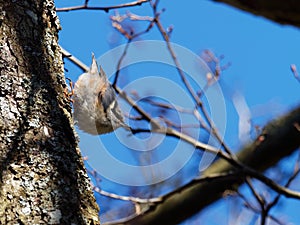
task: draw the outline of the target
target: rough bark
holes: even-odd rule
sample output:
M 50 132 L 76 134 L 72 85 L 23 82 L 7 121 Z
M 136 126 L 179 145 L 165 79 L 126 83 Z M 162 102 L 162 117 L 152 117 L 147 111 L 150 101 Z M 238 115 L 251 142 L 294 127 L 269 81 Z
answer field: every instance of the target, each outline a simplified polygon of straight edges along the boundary
M 57 34 L 60 27 L 52 0 L 42 0 L 14 1 L 0 0 L 0 99 L 0 224 L 99 224 L 98 210 L 81 157 L 71 119 L 71 110 L 70 105 L 63 93 L 65 86 L 62 58 L 58 44 L 58 38 Z
M 284 0 L 286 1 L 278 0 L 270 0 L 272 1 L 264 0 L 214 0 L 212 1 L 225 3 L 232 6 L 237 8 L 251 13 L 257 15 L 262 16 L 278 23 L 286 25 L 292 25 L 300 28 L 300 0 Z
M 165 197 L 162 202 L 152 206 L 142 214 L 127 221 L 120 222 L 119 224 L 137 225 L 168 224 L 177 224 L 203 209 L 222 197 L 227 190 L 236 190 L 240 184 L 244 183 L 244 172 L 240 171 L 239 175 L 220 176 L 220 178 L 208 178 L 202 181 L 194 180 L 193 181 Z M 274 165 L 280 160 L 294 152 L 300 145 L 300 132 L 299 128 L 300 120 L 300 106 L 285 116 L 274 121 L 267 125 L 258 139 L 251 144 L 242 149 L 237 156 L 242 163 L 260 172 L 261 172 Z M 204 176 L 222 175 L 231 172 L 239 172 L 236 168 L 224 160 L 218 160 L 213 164 L 204 172 Z

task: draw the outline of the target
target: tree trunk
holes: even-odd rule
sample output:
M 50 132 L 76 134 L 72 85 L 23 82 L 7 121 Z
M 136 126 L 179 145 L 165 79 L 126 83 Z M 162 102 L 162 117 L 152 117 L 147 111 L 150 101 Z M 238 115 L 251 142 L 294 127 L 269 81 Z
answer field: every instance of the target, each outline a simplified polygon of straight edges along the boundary
M 71 107 L 64 93 L 65 83 L 62 58 L 58 44 L 58 38 L 57 34 L 60 27 L 53 1 L 49 0 L 14 1 L 0 0 L 0 44 L 1 48 L 0 55 L 0 181 L 0 224 L 100 224 L 98 214 L 98 207 L 95 201 L 77 144 L 77 140 L 74 131 L 71 116 Z

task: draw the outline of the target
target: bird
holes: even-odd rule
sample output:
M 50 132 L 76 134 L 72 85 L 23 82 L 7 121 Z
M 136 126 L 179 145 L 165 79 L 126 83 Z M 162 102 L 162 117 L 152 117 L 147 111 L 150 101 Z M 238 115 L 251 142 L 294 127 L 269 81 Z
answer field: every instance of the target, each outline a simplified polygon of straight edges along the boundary
M 88 71 L 80 75 L 74 86 L 73 107 L 73 114 L 75 122 L 79 129 L 92 135 L 99 135 L 112 132 L 118 128 L 123 127 L 130 131 L 130 127 L 124 123 L 124 117 L 117 100 L 116 93 L 114 89 L 101 66 L 99 71 L 97 62 L 93 53 L 92 54 L 92 63 Z

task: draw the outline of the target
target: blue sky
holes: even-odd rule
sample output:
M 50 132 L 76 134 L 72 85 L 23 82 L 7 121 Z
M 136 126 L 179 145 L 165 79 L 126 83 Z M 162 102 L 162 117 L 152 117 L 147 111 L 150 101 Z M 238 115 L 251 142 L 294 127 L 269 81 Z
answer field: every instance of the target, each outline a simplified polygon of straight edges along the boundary
M 234 150 L 238 150 L 242 143 L 238 139 L 238 115 L 232 103 L 232 94 L 237 92 L 244 97 L 250 109 L 255 124 L 262 126 L 271 119 L 286 112 L 299 104 L 299 84 L 293 76 L 290 70 L 290 64 L 296 64 L 300 69 L 300 37 L 298 28 L 279 25 L 260 17 L 255 16 L 227 6 L 209 1 L 180 1 L 161 1 L 159 7 L 167 9 L 161 16 L 161 21 L 165 27 L 172 25 L 174 29 L 171 36 L 171 41 L 198 54 L 204 49 L 210 49 L 217 55 L 225 55 L 224 64 L 230 62 L 231 66 L 223 72 L 220 83 L 225 97 L 227 122 L 225 140 Z M 110 26 L 109 16 L 113 14 L 113 11 L 106 13 L 102 11 L 75 11 L 66 13 L 58 13 L 62 27 L 59 37 L 60 44 L 78 58 L 88 65 L 90 64 L 92 51 L 98 58 L 112 48 L 111 40 L 116 40 L 115 45 L 125 43 L 125 39 L 119 36 Z M 289 200 L 289 204 L 281 209 L 281 214 L 286 214 L 289 222 L 299 225 L 300 219 L 292 210 L 295 206 L 299 207 L 299 203 L 293 200 Z M 151 15 L 148 4 L 142 6 L 118 11 L 122 14 L 128 10 L 139 15 Z M 66 60 L 67 76 L 75 81 L 82 72 Z M 99 138 L 86 135 L 79 132 L 84 147 L 92 148 L 94 142 L 99 142 Z M 116 137 L 112 134 L 101 137 L 101 143 L 109 143 L 112 147 L 118 148 L 118 143 L 114 141 Z M 143 36 L 143 40 L 162 40 L 155 28 L 152 32 Z M 83 4 L 82 1 L 68 1 L 56 0 L 57 7 Z M 125 150 L 121 152 L 115 151 L 111 153 L 131 162 L 130 153 Z M 92 1 L 93 5 L 110 5 L 121 2 L 115 1 Z M 167 68 L 158 66 L 151 74 L 162 72 L 170 79 Z M 135 78 L 132 74 L 139 69 L 125 69 L 124 74 L 128 75 L 128 80 Z M 221 207 L 225 213 L 229 206 L 217 203 L 211 211 L 218 211 Z M 82 150 L 97 162 L 98 154 L 90 150 L 86 152 Z M 142 30 L 145 24 L 139 23 L 137 28 Z M 210 213 L 202 213 L 203 218 L 207 218 Z M 215 220 L 205 224 L 219 224 Z M 150 73 L 150 67 L 144 67 L 144 70 Z M 140 72 L 140 77 L 148 74 Z

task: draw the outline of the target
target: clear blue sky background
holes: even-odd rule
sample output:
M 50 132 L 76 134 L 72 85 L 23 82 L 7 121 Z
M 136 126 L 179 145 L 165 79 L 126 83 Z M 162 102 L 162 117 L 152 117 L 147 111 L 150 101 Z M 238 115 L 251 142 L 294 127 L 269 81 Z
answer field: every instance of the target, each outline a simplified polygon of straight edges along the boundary
M 232 65 L 222 74 L 221 82 L 226 100 L 227 118 L 227 126 L 225 140 L 233 149 L 238 150 L 240 143 L 238 139 L 238 116 L 230 98 L 233 91 L 237 91 L 244 96 L 257 124 L 262 125 L 271 119 L 286 112 L 299 104 L 299 84 L 293 76 L 290 70 L 290 64 L 296 64 L 300 69 L 300 32 L 298 28 L 287 26 L 282 26 L 267 20 L 235 9 L 222 4 L 218 4 L 211 1 L 161 1 L 159 7 L 167 9 L 160 18 L 165 28 L 173 24 L 174 30 L 171 37 L 171 41 L 185 47 L 198 54 L 204 49 L 210 49 L 218 55 L 225 55 L 224 64 L 229 61 Z M 94 52 L 97 57 L 112 49 L 108 41 L 115 37 L 119 44 L 124 44 L 126 40 L 118 36 L 111 27 L 109 17 L 113 12 L 106 13 L 102 11 L 75 11 L 66 13 L 59 13 L 62 28 L 59 39 L 62 46 L 89 66 L 91 59 L 91 52 Z M 203 224 L 229 224 L 234 216 L 223 217 L 223 213 L 230 215 L 234 205 L 230 204 L 217 203 L 201 213 L 200 217 Z M 300 219 L 296 209 L 300 207 L 300 203 L 294 200 L 288 200 L 286 205 L 280 207 L 280 214 L 284 220 L 296 224 L 300 224 Z M 140 15 L 152 15 L 148 5 L 144 4 L 143 6 L 118 11 L 123 14 L 127 10 Z M 66 60 L 67 76 L 75 81 L 82 72 Z M 56 6 L 58 7 L 82 4 L 83 1 L 68 1 L 56 0 Z M 153 32 L 144 36 L 143 40 L 162 40 L 157 31 Z M 92 1 L 93 5 L 102 6 L 120 3 L 120 1 Z M 110 143 L 112 148 L 117 147 L 113 144 L 116 137 L 112 134 L 103 137 L 105 143 Z M 83 143 L 92 143 L 93 139 L 85 134 L 80 133 L 82 140 L 88 140 Z M 282 163 L 283 168 L 289 170 L 289 163 Z M 130 161 L 130 154 L 122 153 L 126 159 Z M 214 216 L 219 211 L 223 212 L 222 217 Z M 90 151 L 89 156 L 96 157 L 98 156 Z M 138 28 L 143 29 L 143 24 L 139 24 Z M 293 157 L 288 160 L 294 162 Z M 185 224 L 194 224 L 190 221 Z

